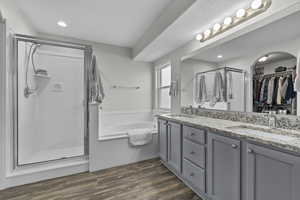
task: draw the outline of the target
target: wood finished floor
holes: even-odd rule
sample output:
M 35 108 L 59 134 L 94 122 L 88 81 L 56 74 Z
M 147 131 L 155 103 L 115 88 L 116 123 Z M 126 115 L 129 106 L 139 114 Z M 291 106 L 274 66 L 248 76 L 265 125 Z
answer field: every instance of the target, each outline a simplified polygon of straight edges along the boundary
M 0 200 L 202 200 L 198 197 L 169 171 L 164 167 L 158 159 L 154 159 L 119 167 L 117 167 L 93 173 L 83 173 L 65 177 L 53 179 L 32 184 L 12 188 L 0 191 Z

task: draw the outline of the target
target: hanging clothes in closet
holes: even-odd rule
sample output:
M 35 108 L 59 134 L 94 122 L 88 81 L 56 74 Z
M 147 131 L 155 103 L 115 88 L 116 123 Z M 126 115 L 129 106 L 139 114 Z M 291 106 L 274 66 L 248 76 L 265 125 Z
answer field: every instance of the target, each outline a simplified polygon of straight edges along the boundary
M 286 74 L 278 74 L 274 73 L 276 74 L 266 75 L 258 78 L 254 78 L 253 82 L 254 94 L 254 101 L 255 107 L 259 107 L 263 108 L 268 107 L 268 109 L 272 110 L 276 110 L 275 106 L 283 106 L 292 105 L 294 97 L 295 99 L 296 97 L 296 93 L 294 90 L 294 83 L 292 75 L 288 73 Z

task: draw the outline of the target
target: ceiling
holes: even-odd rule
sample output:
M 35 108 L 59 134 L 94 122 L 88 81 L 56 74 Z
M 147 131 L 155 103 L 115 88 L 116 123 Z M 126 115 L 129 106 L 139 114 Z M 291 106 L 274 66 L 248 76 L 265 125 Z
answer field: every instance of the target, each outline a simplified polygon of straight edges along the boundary
M 251 54 L 259 49 L 263 49 L 265 46 L 269 46 L 289 40 L 300 37 L 300 28 L 295 24 L 299 24 L 300 12 L 295 13 L 278 21 L 272 23 L 264 27 L 244 35 L 236 39 L 230 41 L 221 45 L 208 49 L 193 57 L 195 59 L 218 63 L 233 59 L 239 58 Z M 224 56 L 221 59 L 217 57 L 220 54 Z
M 242 7 L 248 7 L 253 0 L 216 0 L 212 1 L 202 0 L 132 0 L 128 1 L 116 0 L 16 0 L 22 12 L 26 15 L 38 32 L 49 34 L 59 35 L 97 42 L 132 48 L 133 52 L 133 59 L 143 61 L 154 61 L 191 41 L 197 33 L 204 30 Z M 241 56 L 247 53 L 265 45 L 272 44 L 286 37 L 292 38 L 300 35 L 300 29 L 294 25 L 299 23 L 299 19 L 300 13 L 288 19 L 284 19 L 231 41 L 214 48 L 208 49 L 194 58 L 211 62 L 220 62 Z M 62 28 L 56 25 L 58 20 L 64 20 L 70 25 L 66 28 Z M 220 59 L 216 58 L 218 54 L 223 54 L 224 58 Z
M 180 47 L 193 39 L 197 33 L 201 32 L 213 24 L 222 20 L 226 17 L 231 15 L 240 8 L 247 7 L 251 4 L 252 0 L 215 0 L 211 1 L 203 0 L 198 0 L 184 13 L 172 24 L 160 35 L 143 51 L 139 57 L 139 59 L 149 61 L 155 60 Z
M 133 47 L 146 30 L 163 11 L 173 0 L 131 0 L 127 1 L 123 0 L 24 0 L 16 0 L 21 10 L 29 19 L 38 32 L 72 37 L 80 39 L 127 47 Z M 65 20 L 69 26 L 66 28 L 57 27 L 57 20 Z

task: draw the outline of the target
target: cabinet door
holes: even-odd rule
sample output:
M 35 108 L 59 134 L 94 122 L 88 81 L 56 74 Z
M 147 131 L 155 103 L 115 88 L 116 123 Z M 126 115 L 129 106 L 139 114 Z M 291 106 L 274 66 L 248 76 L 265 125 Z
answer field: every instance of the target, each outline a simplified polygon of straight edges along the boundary
M 168 126 L 168 162 L 171 167 L 178 172 L 181 173 L 181 160 L 182 162 L 181 155 L 181 146 L 182 141 L 181 126 L 180 124 L 173 123 L 169 123 Z
M 280 152 L 254 145 L 250 144 L 247 144 L 247 200 L 299 200 L 300 198 L 300 157 L 298 157 Z
M 212 133 L 208 133 L 208 169 L 207 167 L 208 175 L 208 192 L 213 200 L 240 200 L 240 188 L 241 170 L 240 155 L 241 157 L 240 141 L 218 135 Z
M 167 121 L 162 120 L 158 120 L 158 124 L 159 140 L 159 155 L 162 160 L 166 162 L 167 162 L 167 151 L 168 147 L 167 128 Z

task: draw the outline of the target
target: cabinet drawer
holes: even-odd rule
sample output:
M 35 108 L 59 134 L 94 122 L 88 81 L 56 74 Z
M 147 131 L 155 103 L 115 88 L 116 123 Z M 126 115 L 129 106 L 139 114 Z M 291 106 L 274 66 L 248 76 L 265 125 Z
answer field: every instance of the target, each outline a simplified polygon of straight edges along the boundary
M 203 146 L 199 144 L 192 142 L 188 140 L 184 139 L 183 146 L 183 157 L 197 165 L 203 168 L 205 168 L 205 146 Z
M 205 131 L 200 129 L 192 128 L 193 127 L 184 126 L 183 129 L 183 133 L 184 137 L 193 141 L 201 144 L 205 144 Z
M 194 165 L 188 161 L 184 159 L 183 164 L 183 176 L 187 182 L 188 182 L 197 190 L 199 190 L 203 192 L 206 192 L 205 183 L 205 170 L 201 169 L 201 168 Z

